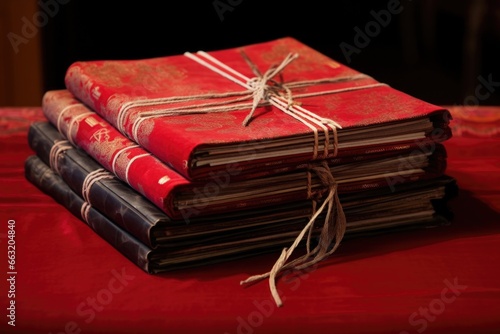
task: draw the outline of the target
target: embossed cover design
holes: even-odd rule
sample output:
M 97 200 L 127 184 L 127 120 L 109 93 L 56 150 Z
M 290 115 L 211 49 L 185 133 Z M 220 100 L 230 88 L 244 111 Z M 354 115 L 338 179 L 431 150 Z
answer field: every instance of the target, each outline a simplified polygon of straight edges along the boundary
M 249 79 L 255 76 L 246 60 L 250 59 L 261 72 L 281 63 L 291 52 L 299 56 L 282 70 L 279 78 L 274 78 L 276 85 L 290 85 L 293 103 L 323 118 L 337 122 L 343 128 L 338 130 L 338 152 L 335 151 L 332 125 L 326 131 L 316 124 L 319 139 L 315 140 L 312 128 L 262 100 L 248 125 L 241 125 L 252 108 L 252 94 L 245 88 L 184 55 L 179 55 L 137 60 L 109 60 L 77 62 L 69 66 L 65 80 L 69 91 L 127 136 L 168 164 L 187 179 L 207 178 L 210 172 L 226 169 L 229 164 L 237 164 L 243 175 L 278 165 L 283 166 L 292 165 L 333 156 L 357 155 L 376 150 L 386 150 L 397 144 L 404 144 L 431 137 L 436 141 L 443 141 L 451 136 L 448 125 L 450 116 L 448 111 L 404 93 L 333 60 L 293 38 L 286 37 L 271 41 L 224 50 L 210 51 L 209 55 Z M 220 107 L 234 109 L 227 112 L 208 112 L 214 103 Z M 325 79 L 327 83 L 300 84 Z M 346 78 L 338 81 L 331 79 Z

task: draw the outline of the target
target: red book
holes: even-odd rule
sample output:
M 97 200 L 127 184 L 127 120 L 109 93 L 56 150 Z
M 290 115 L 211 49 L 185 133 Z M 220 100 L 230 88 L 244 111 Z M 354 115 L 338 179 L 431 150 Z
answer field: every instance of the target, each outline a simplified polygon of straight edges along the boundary
M 451 137 L 448 111 L 397 90 L 366 75 L 337 62 L 292 38 L 287 37 L 262 43 L 222 50 L 136 60 L 109 60 L 77 62 L 69 67 L 65 78 L 67 89 L 124 134 L 188 179 L 207 179 L 210 174 L 236 165 L 241 169 L 240 178 L 267 169 L 297 165 L 333 157 L 357 156 L 373 152 L 392 150 L 400 146 L 429 141 L 441 142 Z
M 312 174 L 309 189 L 307 170 L 300 168 L 283 173 L 270 169 L 273 173 L 252 179 L 236 179 L 242 170 L 236 165 L 227 165 L 225 170 L 211 173 L 208 180 L 189 181 L 149 152 L 126 137 L 105 120 L 79 101 L 68 90 L 54 90 L 45 93 L 42 103 L 43 111 L 48 120 L 72 143 L 82 149 L 106 169 L 114 174 L 148 199 L 174 219 L 189 219 L 195 216 L 237 211 L 246 208 L 255 208 L 308 199 L 324 191 L 324 187 L 316 175 Z M 388 151 L 361 156 L 330 159 L 331 171 L 336 176 L 339 193 L 350 193 L 370 189 L 385 187 L 395 187 L 401 184 L 419 180 L 432 178 L 443 174 L 446 164 L 446 153 L 442 145 L 420 146 L 415 143 L 411 145 L 401 145 L 398 151 Z

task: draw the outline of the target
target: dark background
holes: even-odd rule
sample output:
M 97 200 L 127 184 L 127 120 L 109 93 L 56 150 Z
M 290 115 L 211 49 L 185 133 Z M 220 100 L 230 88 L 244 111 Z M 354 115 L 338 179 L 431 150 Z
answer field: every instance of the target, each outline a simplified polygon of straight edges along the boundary
M 355 47 L 355 26 L 365 32 L 366 25 L 374 19 L 372 11 L 386 10 L 391 0 L 356 1 L 352 0 L 290 2 L 286 1 L 237 0 L 179 1 L 137 1 L 131 2 L 80 0 L 73 0 L 60 7 L 60 11 L 42 30 L 44 90 L 64 88 L 64 72 L 73 61 L 103 59 L 132 59 L 164 56 L 199 50 L 209 51 L 265 41 L 285 36 L 292 36 L 336 60 L 401 90 L 430 102 L 443 105 L 479 103 L 483 105 L 500 104 L 500 1 L 477 0 L 473 1 L 427 0 L 401 0 L 402 12 L 391 16 L 391 22 L 356 53 L 352 53 L 350 63 L 340 48 L 342 41 Z M 498 82 L 489 98 L 474 99 L 476 87 L 481 84 L 478 76 Z M 222 18 L 215 8 L 214 3 L 230 6 L 220 10 Z M 487 92 L 483 87 L 481 93 Z

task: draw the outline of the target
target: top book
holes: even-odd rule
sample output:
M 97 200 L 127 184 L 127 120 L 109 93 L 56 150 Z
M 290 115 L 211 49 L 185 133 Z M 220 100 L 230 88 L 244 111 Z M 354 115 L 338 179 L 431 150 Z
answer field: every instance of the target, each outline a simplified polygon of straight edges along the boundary
M 243 177 L 264 169 L 280 170 L 275 166 L 297 166 L 336 156 L 348 156 L 386 151 L 403 144 L 432 141 L 441 142 L 451 137 L 449 125 L 450 114 L 447 110 L 397 90 L 384 83 L 337 62 L 291 37 L 286 37 L 270 41 L 222 50 L 135 60 L 107 60 L 75 62 L 68 68 L 65 79 L 67 89 L 124 134 L 190 180 L 208 178 L 211 173 L 237 164 Z

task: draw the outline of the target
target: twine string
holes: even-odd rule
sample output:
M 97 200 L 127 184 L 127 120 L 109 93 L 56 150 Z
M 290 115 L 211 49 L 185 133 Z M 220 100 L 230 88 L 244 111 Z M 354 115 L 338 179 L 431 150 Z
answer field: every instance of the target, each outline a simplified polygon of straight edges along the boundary
M 140 148 L 140 146 L 138 145 L 133 144 L 122 148 L 116 152 L 112 160 L 111 167 L 113 174 L 117 175 L 116 174 L 116 164 L 118 159 L 121 154 L 128 150 L 136 148 Z M 128 169 L 128 166 L 127 167 Z
M 255 111 L 259 107 L 272 105 L 306 125 L 312 130 L 314 136 L 313 161 L 319 157 L 317 151 L 319 144 L 318 127 L 325 133 L 324 158 L 329 150 L 328 134 L 329 128 L 338 130 L 342 126 L 333 120 L 321 117 L 304 108 L 293 99 L 339 93 L 387 85 L 380 83 L 329 90 L 292 95 L 293 89 L 308 87 L 323 84 L 348 82 L 371 78 L 364 74 L 356 74 L 339 77 L 283 83 L 282 72 L 291 62 L 298 58 L 298 53 L 289 53 L 280 64 L 272 66 L 263 74 L 244 52 L 241 52 L 242 56 L 249 65 L 256 77 L 249 78 L 205 52 L 200 50 L 195 54 L 186 51 L 184 55 L 211 70 L 244 88 L 244 91 L 230 92 L 214 94 L 204 94 L 129 101 L 125 103 L 120 107 L 117 118 L 117 127 L 124 135 L 129 136 L 125 128 L 128 111 L 136 107 L 152 107 L 161 106 L 161 108 L 138 112 L 132 123 L 130 138 L 139 144 L 139 130 L 142 123 L 147 119 L 160 117 L 201 113 L 220 113 L 248 108 L 250 110 L 243 123 L 244 127 L 248 125 Z M 168 104 L 194 102 L 186 106 L 165 108 Z M 280 82 L 274 78 L 279 75 Z M 247 102 L 250 98 L 252 102 Z
M 95 113 L 91 111 L 89 111 L 78 115 L 71 118 L 69 126 L 66 133 L 66 137 L 70 142 L 72 145 L 76 146 L 76 144 L 73 137 L 73 128 L 75 125 L 79 125 L 79 120 L 90 115 L 94 115 Z
M 87 223 L 88 223 L 89 214 L 91 207 L 90 203 L 84 201 L 80 210 L 80 213 L 83 220 Z
M 243 51 L 240 51 L 244 59 L 249 65 L 256 76 L 254 78 L 247 80 L 247 83 L 251 88 L 253 92 L 253 102 L 252 107 L 249 113 L 243 121 L 243 126 L 247 126 L 259 104 L 262 101 L 269 101 L 272 96 L 286 96 L 286 106 L 287 110 L 291 106 L 293 102 L 290 89 L 285 84 L 276 82 L 273 78 L 280 73 L 294 60 L 299 57 L 295 52 L 294 54 L 290 53 L 278 66 L 271 66 L 263 75 L 257 68 L 257 67 Z M 273 85 L 268 85 L 269 81 Z M 284 90 L 285 94 L 282 93 Z
M 60 175 L 59 164 L 59 157 L 63 152 L 72 148 L 72 147 L 67 140 L 56 140 L 52 146 L 49 153 L 49 165 L 52 170 L 57 174 Z
M 364 74 L 357 74 L 340 77 L 290 82 L 284 83 L 282 71 L 299 57 L 297 53 L 289 53 L 282 62 L 271 66 L 266 72 L 261 72 L 245 53 L 241 52 L 242 56 L 256 77 L 249 78 L 205 52 L 201 50 L 195 54 L 187 52 L 183 55 L 244 88 L 243 91 L 214 94 L 205 94 L 130 101 L 123 104 L 118 112 L 117 121 L 118 128 L 123 134 L 128 136 L 125 126 L 128 113 L 134 107 L 152 107 L 153 110 L 139 111 L 133 119 L 131 137 L 139 145 L 139 128 L 146 119 L 169 116 L 199 113 L 218 113 L 249 108 L 242 125 L 248 126 L 257 108 L 264 106 L 273 106 L 309 127 L 313 133 L 314 140 L 312 160 L 328 158 L 331 145 L 333 148 L 333 157 L 338 153 L 338 138 L 337 129 L 343 128 L 336 121 L 322 117 L 303 107 L 296 99 L 342 93 L 387 86 L 383 83 L 376 83 L 333 89 L 302 93 L 292 93 L 294 90 L 323 84 L 350 82 L 371 78 Z M 284 248 L 271 270 L 266 273 L 249 277 L 240 284 L 246 285 L 268 278 L 272 295 L 277 305 L 282 307 L 282 301 L 276 287 L 276 279 L 287 269 L 300 270 L 311 266 L 327 258 L 338 248 L 346 230 L 346 219 L 338 195 L 336 182 L 325 160 L 309 167 L 307 174 L 307 193 L 313 204 L 313 213 L 309 220 L 289 248 Z M 311 241 L 315 228 L 315 220 L 324 213 L 324 222 L 320 231 L 317 244 L 311 251 Z M 306 253 L 289 262 L 293 252 L 303 240 L 306 235 Z M 313 172 L 324 187 L 323 191 L 312 192 L 312 176 Z M 319 130 L 324 132 L 323 150 L 320 155 Z M 189 103 L 189 105 L 166 107 L 177 103 Z M 333 136 L 333 143 L 330 145 L 330 129 Z M 113 169 L 117 157 L 117 153 L 113 163 Z M 321 205 L 317 204 L 322 200 Z
M 272 295 L 278 307 L 282 307 L 282 301 L 276 286 L 276 279 L 284 270 L 292 268 L 296 270 L 304 269 L 313 265 L 323 260 L 332 254 L 338 247 L 345 233 L 346 227 L 346 219 L 340 202 L 338 198 L 337 188 L 337 184 L 326 162 L 322 161 L 319 165 L 311 166 L 310 171 L 314 172 L 318 177 L 323 185 L 328 186 L 328 194 L 319 208 L 313 215 L 296 238 L 291 246 L 283 249 L 280 256 L 270 271 L 263 274 L 254 275 L 240 282 L 241 285 L 246 285 L 254 283 L 264 279 L 269 278 L 269 284 Z M 311 252 L 310 244 L 315 221 L 326 209 L 326 213 L 324 223 L 316 246 Z M 307 232 L 306 249 L 306 254 L 288 263 L 287 261 L 303 239 Z M 315 203 L 313 207 L 315 210 Z M 331 246 L 334 241 L 333 247 Z
M 60 124 L 64 114 L 68 111 L 75 107 L 80 107 L 84 105 L 80 103 L 76 103 L 67 106 L 62 109 L 57 118 L 56 125 L 57 129 L 59 133 L 62 133 Z
M 80 212 L 83 220 L 88 223 L 88 217 L 90 210 L 92 206 L 90 199 L 90 191 L 92 187 L 95 183 L 100 181 L 104 179 L 111 179 L 115 177 L 112 174 L 106 170 L 102 168 L 93 171 L 88 174 L 85 178 L 82 185 L 82 191 L 81 195 L 84 202 L 82 205 Z

